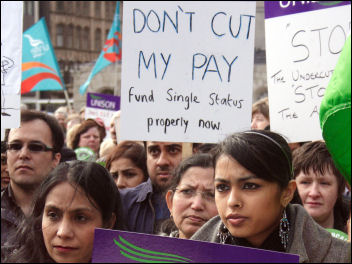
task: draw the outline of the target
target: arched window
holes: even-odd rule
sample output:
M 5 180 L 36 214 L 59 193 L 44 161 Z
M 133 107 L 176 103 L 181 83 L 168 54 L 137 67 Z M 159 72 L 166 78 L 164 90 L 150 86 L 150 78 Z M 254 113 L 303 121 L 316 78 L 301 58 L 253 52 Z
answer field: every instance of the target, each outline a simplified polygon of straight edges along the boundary
M 90 36 L 89 38 L 90 33 L 90 29 L 87 27 L 85 27 L 83 31 L 82 45 L 82 49 L 85 50 L 89 50 L 90 48 Z
M 73 48 L 73 28 L 74 28 L 72 24 L 71 24 L 67 27 L 66 42 L 66 47 L 69 48 Z
M 64 25 L 62 24 L 58 24 L 56 27 L 56 46 L 59 47 L 63 47 L 64 45 Z
M 95 49 L 96 51 L 100 51 L 102 48 L 101 32 L 101 30 L 100 29 L 96 29 L 95 32 Z
M 75 42 L 75 48 L 77 49 L 81 49 L 82 47 L 82 31 L 80 26 L 77 26 L 76 29 L 75 40 L 74 44 Z
M 106 31 L 105 40 L 109 37 L 108 36 L 110 29 L 107 29 Z

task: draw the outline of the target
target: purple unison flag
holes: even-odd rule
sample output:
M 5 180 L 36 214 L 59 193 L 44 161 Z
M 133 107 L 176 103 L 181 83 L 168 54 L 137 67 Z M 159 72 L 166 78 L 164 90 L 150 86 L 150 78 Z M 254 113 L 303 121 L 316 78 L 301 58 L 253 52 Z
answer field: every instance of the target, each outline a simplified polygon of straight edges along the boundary
M 80 94 L 84 94 L 93 77 L 98 73 L 104 68 L 112 63 L 116 62 L 121 60 L 121 38 L 122 40 L 120 25 L 120 1 L 117 1 L 115 13 L 112 25 L 102 51 L 96 62 L 96 63 L 86 82 L 80 87 Z
M 335 7 L 339 6 L 350 5 L 352 1 L 264 1 L 265 13 L 265 19 L 267 19 L 281 16 L 293 14 L 306 12 Z
M 286 253 L 257 249 L 237 246 L 183 239 L 121 231 L 96 228 L 95 233 L 92 262 L 129 263 L 143 262 L 156 263 L 214 263 L 224 263 L 228 262 L 232 263 L 236 262 L 247 263 L 265 262 L 270 263 L 298 263 L 300 256 Z

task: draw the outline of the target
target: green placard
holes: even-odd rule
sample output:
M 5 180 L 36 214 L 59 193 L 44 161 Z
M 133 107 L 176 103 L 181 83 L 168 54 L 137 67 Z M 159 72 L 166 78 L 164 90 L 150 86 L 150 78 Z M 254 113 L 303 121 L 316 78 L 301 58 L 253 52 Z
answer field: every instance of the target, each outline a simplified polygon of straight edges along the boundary
M 87 147 L 81 147 L 74 150 L 76 154 L 78 160 L 85 161 L 90 161 L 94 162 L 96 160 L 96 156 L 95 152 L 91 149 Z

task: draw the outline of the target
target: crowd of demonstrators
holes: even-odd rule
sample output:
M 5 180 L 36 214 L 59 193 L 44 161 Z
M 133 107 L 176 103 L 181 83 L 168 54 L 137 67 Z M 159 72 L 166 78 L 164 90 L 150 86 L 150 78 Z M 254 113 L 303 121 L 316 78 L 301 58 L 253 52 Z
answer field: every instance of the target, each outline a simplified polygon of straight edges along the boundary
M 148 173 L 146 163 L 146 155 L 145 151 L 144 146 L 136 142 L 132 141 L 122 141 L 116 146 L 112 149 L 111 154 L 107 156 L 106 161 L 106 167 L 107 169 L 113 177 L 117 186 L 119 189 L 130 188 L 135 187 L 144 182 L 148 180 Z
M 163 192 L 170 186 L 172 178 L 172 171 L 178 166 L 182 159 L 182 143 L 146 141 L 145 146 L 149 179 L 136 187 L 132 188 L 123 189 L 120 191 L 122 200 L 127 228 L 127 230 L 135 232 L 154 234 L 158 233 L 161 223 L 170 217 L 170 213 L 167 206 Z
M 301 203 L 307 211 L 319 225 L 325 228 L 337 229 L 347 233 L 347 222 L 350 212 L 350 200 L 343 195 L 346 187 L 346 180 L 336 168 L 324 141 L 314 141 L 304 145 L 293 152 L 294 177 L 297 185 L 297 202 Z
M 104 125 L 93 119 L 82 120 L 77 114 L 73 118 L 78 122 L 66 131 L 66 147 L 64 143 L 64 133 L 57 119 L 44 113 L 30 110 L 21 112 L 21 127 L 10 130 L 6 137 L 6 151 L 2 151 L 11 183 L 1 191 L 1 259 L 6 261 L 65 262 L 89 262 L 92 254 L 94 228 L 98 227 L 231 244 L 299 254 L 300 261 L 317 262 L 339 262 L 348 259 L 346 244 L 333 238 L 324 228 L 334 228 L 346 232 L 346 223 L 350 210 L 350 202 L 346 203 L 342 195 L 344 188 L 343 176 L 339 175 L 323 142 L 298 144 L 292 165 L 291 149 L 283 137 L 270 131 L 269 117 L 266 122 L 258 122 L 257 114 L 268 111 L 267 98 L 253 105 L 253 130 L 233 134 L 218 144 L 193 144 L 193 155 L 182 161 L 182 143 L 148 141 L 144 142 L 118 140 L 120 111 L 112 117 L 110 130 L 111 138 L 102 144 L 106 134 Z M 74 150 L 83 147 L 92 149 L 105 168 L 93 162 L 81 161 L 65 161 L 78 159 Z M 93 215 L 77 214 L 76 208 L 87 208 Z M 309 192 L 307 177 L 314 188 Z M 304 205 L 289 203 L 295 194 L 295 202 Z M 319 183 L 324 190 L 317 191 Z M 61 254 L 63 250 L 69 254 Z
M 55 118 L 42 112 L 25 110 L 21 111 L 21 123 L 20 127 L 11 129 L 6 139 L 7 145 L 7 163 L 10 180 L 8 187 L 1 191 L 1 259 L 9 251 L 14 249 L 15 245 L 9 243 L 8 238 L 16 231 L 21 220 L 30 215 L 33 198 L 36 190 L 51 170 L 52 170 L 59 164 L 61 156 L 60 152 L 64 142 L 64 136 L 63 131 Z
M 121 201 L 118 190 L 107 170 L 95 162 L 72 161 L 70 162 L 62 163 L 50 173 L 41 186 L 35 196 L 33 209 L 29 218 L 22 222 L 16 235 L 10 238 L 21 243 L 21 247 L 8 256 L 4 261 L 15 262 L 72 262 L 79 263 L 91 261 L 93 249 L 94 233 L 95 228 L 103 228 L 124 230 Z
M 350 243 L 333 237 L 329 232 L 316 223 L 301 205 L 289 204 L 297 187 L 292 174 L 293 169 L 291 151 L 285 139 L 276 133 L 264 130 L 253 130 L 230 135 L 220 144 L 218 153 L 215 157 L 215 201 L 219 214 L 210 220 L 195 233 L 191 239 L 243 246 L 290 253 L 298 254 L 301 262 L 350 262 Z
M 170 219 L 164 221 L 161 228 L 161 234 L 167 235 L 173 237 L 188 239 L 203 225 L 211 218 L 218 214 L 214 198 L 214 170 L 212 156 L 209 154 L 204 154 L 203 153 L 193 155 L 183 160 L 176 169 L 170 185 L 168 189 L 165 197 L 170 213 Z

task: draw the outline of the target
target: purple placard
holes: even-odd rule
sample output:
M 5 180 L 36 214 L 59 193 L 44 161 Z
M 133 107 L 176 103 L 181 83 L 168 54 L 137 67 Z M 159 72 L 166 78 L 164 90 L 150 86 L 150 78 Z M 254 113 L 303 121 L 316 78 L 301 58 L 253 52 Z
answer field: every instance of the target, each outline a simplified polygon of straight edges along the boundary
M 281 16 L 305 12 L 342 6 L 351 4 L 351 1 L 264 1 L 265 13 L 265 19 Z
M 114 111 L 116 111 L 120 109 L 120 97 L 111 95 L 94 93 L 87 93 L 87 107 L 102 109 Z
M 152 235 L 112 230 L 102 229 L 95 229 L 95 235 L 92 262 L 99 263 L 97 262 L 130 263 L 152 261 L 180 263 L 233 263 L 237 262 L 246 263 L 253 263 L 257 262 L 268 263 L 299 263 L 299 256 L 291 254 L 251 248 L 213 243 L 182 239 Z

